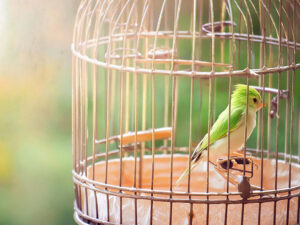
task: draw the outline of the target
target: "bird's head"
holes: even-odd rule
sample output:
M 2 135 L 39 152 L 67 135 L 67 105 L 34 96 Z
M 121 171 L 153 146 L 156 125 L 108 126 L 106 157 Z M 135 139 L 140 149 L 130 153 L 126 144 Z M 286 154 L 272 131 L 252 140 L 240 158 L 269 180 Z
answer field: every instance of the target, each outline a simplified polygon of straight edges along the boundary
M 246 106 L 247 102 L 246 95 L 247 97 L 247 85 L 239 84 L 235 86 L 235 89 L 232 95 L 232 104 L 236 106 Z M 248 99 L 248 103 L 249 109 L 253 109 L 257 111 L 261 109 L 264 106 L 260 95 L 258 91 L 252 87 L 249 87 Z

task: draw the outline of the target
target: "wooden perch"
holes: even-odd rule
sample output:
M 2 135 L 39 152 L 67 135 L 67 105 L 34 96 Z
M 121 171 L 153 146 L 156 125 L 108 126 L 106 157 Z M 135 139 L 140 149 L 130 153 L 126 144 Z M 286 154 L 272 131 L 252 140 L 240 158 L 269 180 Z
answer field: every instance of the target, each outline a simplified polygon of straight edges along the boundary
M 152 139 L 152 129 L 144 131 L 143 131 L 138 131 L 137 134 L 137 136 L 135 132 L 129 132 L 122 135 L 122 144 L 121 141 L 121 135 L 114 136 L 107 139 L 97 140 L 94 142 L 97 144 L 102 144 L 107 142 L 116 141 L 120 142 L 122 145 L 126 145 L 134 143 L 136 138 L 138 143 L 142 142 L 151 141 Z M 172 128 L 170 127 L 165 127 L 163 128 L 159 128 L 154 130 L 154 139 L 157 140 L 166 139 L 171 138 L 172 132 Z

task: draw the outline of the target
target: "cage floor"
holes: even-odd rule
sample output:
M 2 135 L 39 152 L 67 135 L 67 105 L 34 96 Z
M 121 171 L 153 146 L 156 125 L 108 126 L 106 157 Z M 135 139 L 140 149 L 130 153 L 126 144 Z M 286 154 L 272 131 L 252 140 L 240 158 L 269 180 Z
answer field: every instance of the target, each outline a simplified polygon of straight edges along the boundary
M 225 204 L 210 204 L 208 212 L 206 204 L 172 203 L 172 224 L 179 224 L 177 225 L 189 224 L 190 207 L 192 206 L 193 224 L 206 224 L 207 212 L 209 213 L 209 224 L 224 224 L 225 216 Z M 82 188 L 82 203 L 84 212 L 93 217 L 97 217 L 103 221 L 107 221 L 107 210 L 109 206 L 109 221 L 113 223 L 120 223 L 120 196 L 109 195 L 107 201 L 107 195 L 99 192 L 95 196 L 95 191 L 87 190 L 88 202 L 86 203 L 85 191 Z M 257 224 L 260 210 L 260 224 L 273 224 L 273 217 L 275 212 L 276 224 L 286 224 L 288 200 L 281 200 L 276 203 L 276 210 L 274 213 L 274 202 L 263 202 L 260 207 L 258 203 L 248 203 L 244 205 L 244 213 L 243 218 L 244 224 Z M 135 210 L 137 215 L 137 224 L 149 224 L 151 213 L 151 200 L 137 199 L 135 204 L 135 199 L 122 197 L 122 224 L 135 224 Z M 170 155 L 159 155 L 155 157 L 153 187 L 154 190 L 170 190 Z M 191 172 L 191 181 L 190 192 L 207 192 L 207 164 L 204 160 Z M 170 203 L 162 201 L 153 201 L 152 220 L 153 224 L 168 224 L 170 216 Z M 273 190 L 275 183 L 275 175 L 276 161 L 273 159 L 263 159 L 263 186 L 264 190 Z M 210 164 L 209 169 L 209 183 L 208 187 L 210 192 L 226 192 L 227 180 L 217 172 L 214 166 Z M 134 183 L 134 157 L 128 157 L 123 159 L 122 178 L 122 187 L 133 187 Z M 120 179 L 120 159 L 108 160 L 108 172 L 107 183 L 113 185 L 119 185 Z M 142 188 L 151 188 L 152 166 L 152 156 L 145 156 L 142 162 Z M 278 160 L 278 169 L 277 188 L 288 188 L 289 180 L 289 165 L 285 162 Z M 227 224 L 241 224 L 242 212 L 242 204 L 228 204 Z M 187 166 L 187 156 L 183 155 L 174 155 L 173 166 L 173 185 Z M 297 220 L 298 197 L 293 197 L 289 203 L 289 224 L 296 224 Z M 261 180 L 261 160 L 254 158 L 254 175 L 250 182 L 253 185 L 260 186 Z M 300 166 L 292 163 L 291 172 L 291 187 L 300 185 Z M 100 161 L 95 166 L 95 181 L 104 182 L 105 172 L 105 161 Z M 174 186 L 172 190 L 186 192 L 188 180 L 186 178 L 178 187 Z M 138 187 L 140 181 L 139 176 L 139 168 L 140 162 L 137 160 L 137 168 L 136 183 Z M 229 183 L 229 192 L 237 192 L 237 186 Z M 210 199 L 225 199 L 225 196 L 211 196 Z M 92 167 L 88 167 L 88 176 L 91 180 L 92 174 Z M 206 196 L 193 196 L 192 199 L 206 199 Z M 233 200 L 242 199 L 238 195 L 228 197 Z M 168 198 L 168 195 L 160 195 L 156 194 L 153 196 Z M 182 198 L 187 199 L 187 196 L 174 196 L 174 198 Z M 98 206 L 98 212 L 96 215 L 96 201 Z M 142 196 L 150 196 L 150 194 L 142 194 Z M 120 192 L 115 189 L 111 189 L 111 191 Z M 88 206 L 88 214 L 86 211 L 86 205 Z M 249 199 L 260 198 L 258 197 L 253 197 Z

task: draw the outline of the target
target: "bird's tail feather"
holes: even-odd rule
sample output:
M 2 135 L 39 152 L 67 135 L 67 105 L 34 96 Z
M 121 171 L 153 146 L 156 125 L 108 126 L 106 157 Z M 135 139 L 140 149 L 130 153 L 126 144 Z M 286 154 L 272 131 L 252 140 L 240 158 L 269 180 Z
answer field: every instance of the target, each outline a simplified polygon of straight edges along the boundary
M 186 177 L 189 173 L 189 172 L 193 170 L 196 165 L 194 161 L 192 161 L 191 164 L 190 169 L 188 166 L 187 168 L 181 175 L 177 180 L 175 184 L 175 186 L 178 186 Z
M 191 158 L 191 163 L 190 168 L 188 165 L 187 168 L 177 180 L 175 184 L 175 186 L 178 186 L 182 181 L 196 166 L 199 161 L 204 157 L 205 157 L 205 154 L 203 154 L 203 151 L 197 151 L 197 150 L 200 145 L 200 143 L 196 148 L 196 149 L 193 154 Z

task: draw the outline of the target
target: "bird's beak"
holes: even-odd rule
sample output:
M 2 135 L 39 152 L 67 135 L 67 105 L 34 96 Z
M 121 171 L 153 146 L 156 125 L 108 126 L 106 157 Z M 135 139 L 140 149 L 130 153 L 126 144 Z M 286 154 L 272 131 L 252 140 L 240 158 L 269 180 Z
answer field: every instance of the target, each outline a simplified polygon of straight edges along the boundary
M 258 110 L 261 109 L 261 108 L 266 106 L 266 103 L 263 104 L 263 102 L 260 102 L 258 105 Z

